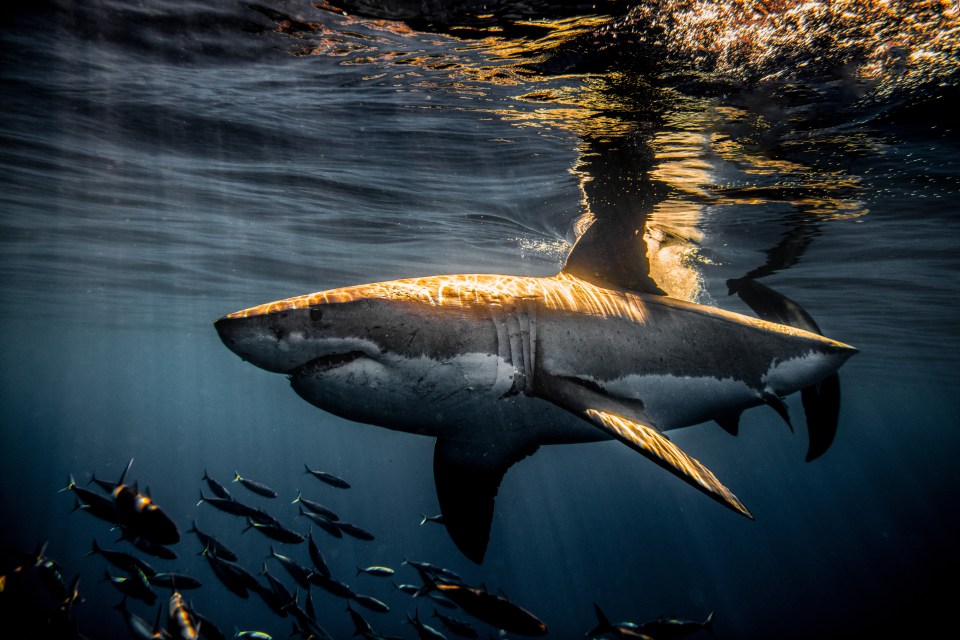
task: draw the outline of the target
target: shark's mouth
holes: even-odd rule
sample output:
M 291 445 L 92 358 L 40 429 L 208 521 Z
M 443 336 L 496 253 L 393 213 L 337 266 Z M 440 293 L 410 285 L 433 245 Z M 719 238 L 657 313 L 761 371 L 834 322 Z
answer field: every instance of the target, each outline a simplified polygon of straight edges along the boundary
M 294 378 L 309 377 L 315 376 L 344 366 L 362 357 L 366 357 L 365 353 L 361 351 L 349 351 L 351 352 L 330 354 L 316 358 L 290 371 L 289 375 Z

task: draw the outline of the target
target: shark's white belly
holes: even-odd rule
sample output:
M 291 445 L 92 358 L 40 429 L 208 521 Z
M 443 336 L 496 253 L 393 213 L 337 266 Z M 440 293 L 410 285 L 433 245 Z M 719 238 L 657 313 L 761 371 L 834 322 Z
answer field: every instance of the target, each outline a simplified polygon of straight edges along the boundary
M 604 390 L 615 397 L 635 400 L 642 403 L 645 414 L 654 425 L 664 431 L 697 424 L 728 413 L 738 412 L 747 407 L 759 404 L 757 392 L 742 381 L 731 377 L 725 378 L 682 376 L 659 374 L 631 374 L 618 379 L 601 383 Z
M 410 358 L 382 353 L 374 357 L 363 357 L 330 371 L 312 377 L 292 380 L 295 390 L 308 401 L 327 411 L 348 419 L 402 431 L 457 440 L 481 442 L 499 440 L 505 435 L 547 443 L 591 442 L 609 438 L 593 426 L 549 402 L 514 391 L 517 376 L 522 375 L 513 365 L 496 355 L 480 353 L 468 353 L 441 360 L 426 357 Z

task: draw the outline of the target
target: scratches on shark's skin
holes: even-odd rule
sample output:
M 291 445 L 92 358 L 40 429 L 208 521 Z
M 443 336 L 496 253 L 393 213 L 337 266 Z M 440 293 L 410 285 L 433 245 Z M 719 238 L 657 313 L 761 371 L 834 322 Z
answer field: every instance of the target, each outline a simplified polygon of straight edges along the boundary
M 409 340 L 407 342 L 407 349 L 410 349 L 412 344 L 413 344 L 419 333 L 419 330 L 415 329 L 411 331 L 411 332 Z

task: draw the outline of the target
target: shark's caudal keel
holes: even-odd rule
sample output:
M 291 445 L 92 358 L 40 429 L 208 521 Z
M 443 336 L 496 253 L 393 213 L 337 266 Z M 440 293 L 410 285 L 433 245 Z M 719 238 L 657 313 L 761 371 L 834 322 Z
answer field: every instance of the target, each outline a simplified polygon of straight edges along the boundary
M 655 295 L 589 282 L 563 272 L 551 278 L 475 275 L 439 276 L 349 287 L 288 299 L 230 314 L 215 323 L 223 342 L 239 356 L 266 370 L 287 374 L 296 393 L 320 408 L 352 420 L 438 438 L 433 462 L 439 501 L 450 536 L 467 556 L 480 563 L 485 552 L 497 489 L 506 470 L 542 445 L 617 439 L 729 508 L 749 516 L 747 509 L 708 469 L 670 442 L 663 432 L 714 419 L 732 431 L 743 409 L 767 403 L 785 415 L 782 396 L 808 388 L 833 374 L 856 350 L 812 332 Z

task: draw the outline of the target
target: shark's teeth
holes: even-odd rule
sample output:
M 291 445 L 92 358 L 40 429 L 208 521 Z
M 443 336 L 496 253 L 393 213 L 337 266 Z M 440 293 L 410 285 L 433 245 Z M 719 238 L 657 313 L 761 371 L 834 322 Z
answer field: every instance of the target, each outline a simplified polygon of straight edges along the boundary
M 306 376 L 313 375 L 338 368 L 367 355 L 361 351 L 349 351 L 351 352 L 330 354 L 316 358 L 291 371 L 291 375 L 300 376 Z

